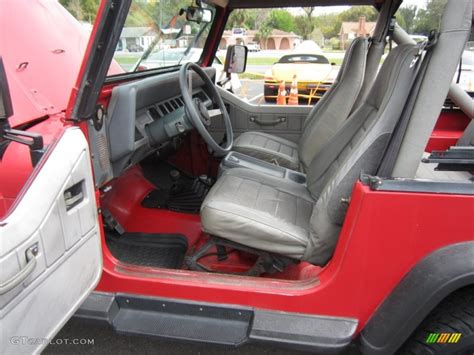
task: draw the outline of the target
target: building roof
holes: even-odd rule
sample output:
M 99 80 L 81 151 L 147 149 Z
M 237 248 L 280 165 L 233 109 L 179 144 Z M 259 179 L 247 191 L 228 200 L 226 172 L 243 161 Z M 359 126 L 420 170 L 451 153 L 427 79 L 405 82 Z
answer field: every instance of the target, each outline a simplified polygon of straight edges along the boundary
M 156 35 L 156 31 L 151 27 L 124 27 L 121 34 L 121 38 L 135 38 L 145 36 L 154 36 Z

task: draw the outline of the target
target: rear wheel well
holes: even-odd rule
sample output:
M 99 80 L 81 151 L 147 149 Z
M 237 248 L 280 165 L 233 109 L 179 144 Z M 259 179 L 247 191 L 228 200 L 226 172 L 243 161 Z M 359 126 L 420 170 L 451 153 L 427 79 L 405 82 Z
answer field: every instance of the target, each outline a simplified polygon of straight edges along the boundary
M 448 245 L 429 254 L 419 262 L 408 272 L 377 309 L 362 330 L 359 340 L 361 349 L 364 354 L 382 354 L 393 353 L 409 339 L 424 320 L 446 299 L 460 290 L 471 287 L 474 283 L 474 271 L 472 263 L 466 262 L 472 259 L 474 251 L 474 242 L 462 242 Z
M 446 297 L 431 311 L 397 352 L 399 354 L 431 354 L 458 353 L 474 349 L 474 285 L 468 285 L 453 292 Z

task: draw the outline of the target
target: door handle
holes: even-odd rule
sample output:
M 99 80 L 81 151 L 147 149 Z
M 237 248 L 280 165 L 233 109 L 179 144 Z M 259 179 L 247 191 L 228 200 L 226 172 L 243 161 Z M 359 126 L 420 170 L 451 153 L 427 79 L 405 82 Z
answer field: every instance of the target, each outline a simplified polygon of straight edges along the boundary
M 27 249 L 25 253 L 27 262 L 25 266 L 16 274 L 6 281 L 0 284 L 0 295 L 2 295 L 13 289 L 17 286 L 21 284 L 34 270 L 36 266 L 37 262 L 36 257 L 38 253 L 38 243 L 35 243 L 34 245 Z
M 66 211 L 68 211 L 79 204 L 84 199 L 83 188 L 83 181 L 80 182 L 75 184 L 69 188 L 64 192 L 64 197 L 66 209 Z
M 250 121 L 262 126 L 272 126 L 276 125 L 280 123 L 286 122 L 286 117 L 278 117 L 277 119 L 269 120 L 262 120 L 254 116 L 250 116 Z

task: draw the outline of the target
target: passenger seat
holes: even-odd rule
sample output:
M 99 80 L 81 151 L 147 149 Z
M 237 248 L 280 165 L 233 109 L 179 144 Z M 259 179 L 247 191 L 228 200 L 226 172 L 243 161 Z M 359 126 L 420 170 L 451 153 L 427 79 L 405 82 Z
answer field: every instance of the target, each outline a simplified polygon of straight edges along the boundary
M 302 134 L 298 144 L 283 138 L 266 133 L 257 131 L 245 132 L 236 139 L 233 145 L 233 150 L 265 161 L 274 163 L 293 170 L 306 171 L 314 157 L 321 149 L 335 134 L 349 116 L 361 88 L 364 79 L 368 42 L 366 38 L 356 38 L 346 52 L 343 62 L 337 77 L 331 88 L 318 102 L 311 111 L 303 123 Z

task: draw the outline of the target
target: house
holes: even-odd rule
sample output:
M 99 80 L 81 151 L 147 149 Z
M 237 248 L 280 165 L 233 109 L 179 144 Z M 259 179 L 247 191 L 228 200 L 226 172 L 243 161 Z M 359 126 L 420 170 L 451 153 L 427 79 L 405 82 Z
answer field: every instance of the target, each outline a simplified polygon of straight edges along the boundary
M 367 22 L 365 16 L 361 16 L 358 22 L 342 22 L 341 29 L 339 33 L 340 41 L 340 46 L 342 50 L 346 49 L 348 44 L 356 37 L 369 37 L 372 35 L 375 28 L 376 22 Z
M 151 27 L 124 27 L 122 32 L 120 38 L 117 48 L 117 50 L 122 51 L 137 52 L 142 51 L 149 46 L 156 36 L 157 35 L 157 31 Z
M 225 30 L 220 42 L 220 48 L 224 49 L 229 45 L 239 44 L 243 45 L 247 45 L 250 43 L 258 43 L 262 49 L 277 50 L 285 50 L 292 49 L 301 41 L 301 37 L 292 32 L 287 32 L 277 29 L 273 29 L 267 38 L 261 38 L 258 30 L 248 30 L 241 28 L 237 28 L 230 30 Z

